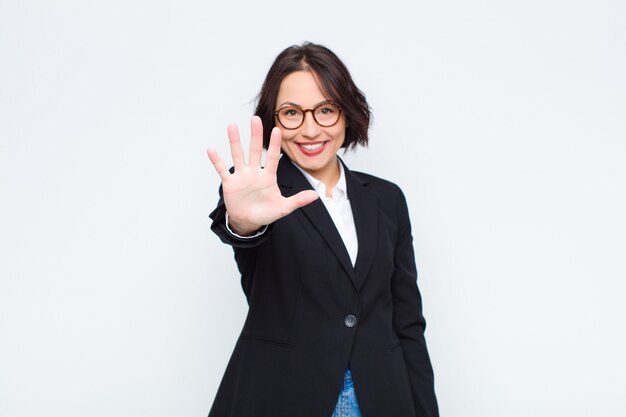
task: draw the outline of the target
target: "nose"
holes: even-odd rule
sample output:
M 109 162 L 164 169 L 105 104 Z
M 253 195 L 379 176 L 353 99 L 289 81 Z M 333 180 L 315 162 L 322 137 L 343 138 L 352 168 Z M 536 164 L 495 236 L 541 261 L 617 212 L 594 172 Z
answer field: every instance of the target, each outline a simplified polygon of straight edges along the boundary
M 303 124 L 301 128 L 301 133 L 304 137 L 309 138 L 316 138 L 320 133 L 320 127 L 314 119 L 311 111 L 307 111 L 304 115 L 304 119 Z

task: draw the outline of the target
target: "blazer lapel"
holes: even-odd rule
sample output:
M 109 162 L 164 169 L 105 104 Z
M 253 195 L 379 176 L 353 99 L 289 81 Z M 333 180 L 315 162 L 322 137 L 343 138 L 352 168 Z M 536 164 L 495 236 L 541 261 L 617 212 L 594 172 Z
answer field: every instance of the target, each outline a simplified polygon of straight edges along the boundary
M 355 282 L 357 289 L 360 289 L 364 282 L 375 258 L 378 240 L 379 202 L 378 197 L 367 188 L 367 180 L 359 178 L 348 169 L 344 163 L 344 169 L 346 177 L 347 189 L 348 196 L 353 214 L 357 234 L 358 244 L 358 253 L 355 268 L 356 275 Z
M 324 205 L 319 198 L 312 203 L 305 206 L 300 209 L 318 231 L 331 249 L 350 278 L 357 289 L 356 276 L 355 270 L 352 265 L 349 255 L 342 239 Z M 277 176 L 277 180 L 283 195 L 287 197 L 296 194 L 301 191 L 312 188 L 309 182 L 293 164 L 285 154 L 280 158 Z M 358 257 L 360 257 L 360 239 L 357 226 L 357 235 L 359 239 L 359 253 Z M 348 184 L 348 194 L 350 188 Z

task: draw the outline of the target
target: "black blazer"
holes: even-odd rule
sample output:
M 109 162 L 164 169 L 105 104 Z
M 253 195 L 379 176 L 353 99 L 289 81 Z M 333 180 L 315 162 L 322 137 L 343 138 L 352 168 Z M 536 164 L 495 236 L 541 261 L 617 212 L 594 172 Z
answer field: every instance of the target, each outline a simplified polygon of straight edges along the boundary
M 353 267 L 344 244 L 322 201 L 318 200 L 273 223 L 262 236 L 249 240 L 237 239 L 225 229 L 225 209 L 222 198 L 210 216 L 213 220 L 211 228 L 225 243 L 232 245 L 249 307 L 248 315 L 211 409 L 209 417 L 331 417 L 342 385 L 344 372 L 349 367 L 352 372 L 357 399 L 364 417 L 438 417 L 438 408 L 433 385 L 433 373 L 425 342 L 421 299 L 416 282 L 417 278 L 409 217 L 405 198 L 397 185 L 369 175 L 350 171 L 344 166 L 349 200 L 353 211 L 359 245 L 356 263 Z M 284 154 L 278 165 L 277 181 L 283 195 L 290 196 L 312 186 Z

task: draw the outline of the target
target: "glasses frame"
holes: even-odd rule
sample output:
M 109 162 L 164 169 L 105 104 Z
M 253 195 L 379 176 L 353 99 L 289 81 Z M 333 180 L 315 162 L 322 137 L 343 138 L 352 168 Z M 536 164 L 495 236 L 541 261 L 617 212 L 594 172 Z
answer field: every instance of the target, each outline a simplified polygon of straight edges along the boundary
M 314 121 L 321 127 L 331 127 L 337 124 L 341 117 L 342 110 L 340 106 L 335 103 L 331 101 L 326 101 L 319 104 L 313 108 L 305 109 L 299 106 L 295 105 L 288 105 L 281 107 L 274 112 L 274 115 L 279 124 L 284 128 L 288 130 L 297 130 L 303 125 L 306 118 L 306 113 L 310 111 Z M 303 116 L 300 124 L 296 127 L 286 127 L 281 121 L 279 116 L 279 112 L 283 109 L 292 107 L 296 108 L 302 111 Z M 338 111 L 337 120 L 333 123 L 329 125 L 323 125 L 316 119 L 315 114 L 315 110 L 325 105 L 329 105 L 329 104 L 337 108 Z

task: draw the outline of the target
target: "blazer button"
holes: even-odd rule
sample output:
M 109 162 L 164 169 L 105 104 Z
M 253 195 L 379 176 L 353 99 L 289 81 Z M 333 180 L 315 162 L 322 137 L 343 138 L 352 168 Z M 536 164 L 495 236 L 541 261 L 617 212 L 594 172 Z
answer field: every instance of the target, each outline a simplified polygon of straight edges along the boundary
M 344 324 L 348 327 L 351 328 L 357 325 L 357 318 L 353 315 L 347 315 L 344 320 Z

